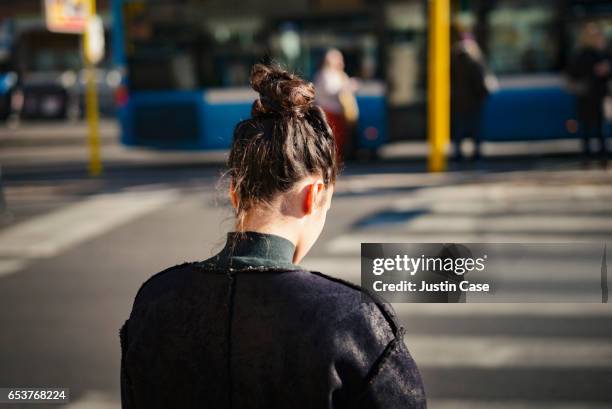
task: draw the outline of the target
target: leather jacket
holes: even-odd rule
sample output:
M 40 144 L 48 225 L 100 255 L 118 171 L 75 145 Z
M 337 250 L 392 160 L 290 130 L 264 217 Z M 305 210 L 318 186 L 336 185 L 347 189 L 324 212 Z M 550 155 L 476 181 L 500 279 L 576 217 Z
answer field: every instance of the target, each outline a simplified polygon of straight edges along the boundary
M 144 283 L 136 295 L 131 315 L 120 330 L 121 352 L 121 389 L 122 407 L 126 409 L 191 408 L 426 408 L 425 394 L 419 372 L 403 341 L 403 329 L 397 324 L 393 310 L 357 286 L 317 272 L 307 271 L 291 263 L 295 247 L 289 240 L 273 235 L 248 232 L 244 234 L 229 233 L 226 246 L 219 254 L 205 261 L 182 264 L 156 274 Z

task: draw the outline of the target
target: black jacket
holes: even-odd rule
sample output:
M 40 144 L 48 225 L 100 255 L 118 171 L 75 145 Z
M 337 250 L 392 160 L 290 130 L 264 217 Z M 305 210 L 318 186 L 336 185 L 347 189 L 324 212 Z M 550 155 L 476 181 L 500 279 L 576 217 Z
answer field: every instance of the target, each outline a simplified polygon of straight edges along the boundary
M 399 327 L 389 306 L 377 301 L 359 287 L 319 273 L 306 271 L 291 263 L 295 247 L 290 241 L 277 236 L 248 232 L 244 237 L 230 232 L 225 249 L 209 260 L 176 266 L 155 275 L 143 284 L 136 297 L 131 315 L 120 332 L 122 354 L 121 367 L 122 407 L 147 409 L 232 408 L 426 408 L 425 395 L 419 372 L 402 339 L 404 330 Z
M 464 41 L 456 43 L 452 48 L 451 57 L 451 112 L 455 114 L 474 114 L 480 112 L 489 94 L 486 82 L 487 68 L 481 56 L 475 55 L 476 51 L 470 51 L 469 46 Z
M 592 48 L 583 48 L 572 60 L 568 70 L 569 75 L 574 84 L 575 92 L 577 99 L 577 108 L 579 119 L 584 122 L 592 122 L 598 125 L 603 119 L 603 101 L 608 92 L 608 82 L 611 78 L 610 74 L 603 76 L 596 75 L 595 70 L 595 66 L 600 63 L 605 63 L 612 64 L 612 56 L 607 51 L 599 50 Z

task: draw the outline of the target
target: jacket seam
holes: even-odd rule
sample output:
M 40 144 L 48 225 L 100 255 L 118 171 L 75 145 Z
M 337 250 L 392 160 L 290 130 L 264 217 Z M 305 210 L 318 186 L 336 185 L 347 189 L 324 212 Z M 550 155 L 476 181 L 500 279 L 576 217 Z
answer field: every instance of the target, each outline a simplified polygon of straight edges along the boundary
M 383 316 L 390 326 L 394 337 L 398 337 L 401 327 L 397 325 L 394 318 L 384 306 L 382 302 L 375 296 L 370 292 L 362 287 L 339 278 L 333 277 L 317 271 L 307 271 L 312 274 L 346 286 L 360 292 L 362 297 L 365 296 L 369 298 L 371 302 L 375 304 Z
M 232 361 L 232 327 L 234 316 L 235 298 L 237 279 L 237 275 L 228 272 L 227 276 L 230 281 L 228 291 L 228 318 L 227 341 L 227 346 L 228 350 L 227 357 L 227 370 L 229 382 L 228 383 L 228 407 L 231 409 L 233 406 L 233 384 Z
M 399 327 L 397 335 L 388 343 L 381 354 L 373 364 L 365 378 L 360 393 L 356 396 L 358 401 L 366 392 L 368 387 L 374 382 L 376 378 L 382 371 L 387 364 L 392 354 L 403 340 L 404 333 L 405 331 L 403 327 Z

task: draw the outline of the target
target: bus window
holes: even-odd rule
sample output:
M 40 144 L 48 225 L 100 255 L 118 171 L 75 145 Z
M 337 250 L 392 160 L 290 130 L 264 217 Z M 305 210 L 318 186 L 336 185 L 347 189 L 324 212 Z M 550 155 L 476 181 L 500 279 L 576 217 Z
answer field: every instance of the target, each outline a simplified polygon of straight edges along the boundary
M 209 16 L 206 12 L 204 2 L 181 4 L 174 4 L 168 1 L 155 2 L 129 2 L 124 5 L 125 44 L 129 81 L 129 87 L 134 90 L 193 90 L 208 87 L 248 86 L 248 74 L 251 66 L 262 59 L 265 54 L 265 46 L 258 39 L 261 22 L 258 18 Z
M 527 0 L 518 2 L 509 0 L 498 1 L 488 17 L 489 33 L 487 41 L 488 59 L 490 67 L 497 75 L 548 72 L 555 71 L 560 68 L 560 33 L 558 28 L 557 1 Z
M 391 3 L 386 6 L 385 15 L 389 40 L 387 53 L 388 55 L 387 76 L 390 86 L 388 90 L 389 105 L 394 106 L 408 105 L 424 101 L 425 81 L 424 62 L 425 58 L 426 24 L 422 1 Z
M 343 53 L 345 61 L 345 69 L 348 75 L 365 80 L 382 79 L 379 54 L 379 43 L 375 28 L 376 24 L 372 17 L 360 14 L 354 14 L 341 17 L 321 16 L 298 19 L 285 19 L 277 21 L 270 37 L 270 49 L 272 58 L 293 70 L 300 73 L 308 78 L 313 78 L 321 63 L 326 52 L 330 48 L 337 48 Z
M 569 35 L 571 54 L 569 55 L 574 55 L 580 46 L 580 37 L 585 24 L 590 23 L 595 23 L 600 27 L 607 39 L 607 43 L 612 46 L 612 15 L 602 15 L 592 14 L 585 18 L 577 18 L 572 20 L 569 26 Z
M 421 139 L 425 137 L 426 129 L 426 112 L 425 103 L 427 66 L 426 57 L 426 50 L 427 24 L 426 19 L 425 2 L 417 0 L 387 2 L 384 7 L 385 25 L 385 41 L 387 62 L 386 66 L 387 90 L 387 108 L 389 128 L 389 136 L 391 140 L 416 139 Z

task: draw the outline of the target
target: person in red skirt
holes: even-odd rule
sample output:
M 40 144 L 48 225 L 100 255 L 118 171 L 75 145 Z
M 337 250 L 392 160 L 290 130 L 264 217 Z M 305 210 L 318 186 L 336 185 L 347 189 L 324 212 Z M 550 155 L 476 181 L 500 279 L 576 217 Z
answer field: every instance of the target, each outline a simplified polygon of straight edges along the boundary
M 350 139 L 358 118 L 358 109 L 354 93 L 356 86 L 355 82 L 344 71 L 345 66 L 342 53 L 336 49 L 330 49 L 327 52 L 322 63 L 321 68 L 315 77 L 314 82 L 317 92 L 316 103 L 323 108 L 329 123 L 333 131 L 336 142 L 338 159 L 341 160 L 345 157 L 348 146 L 351 142 Z

